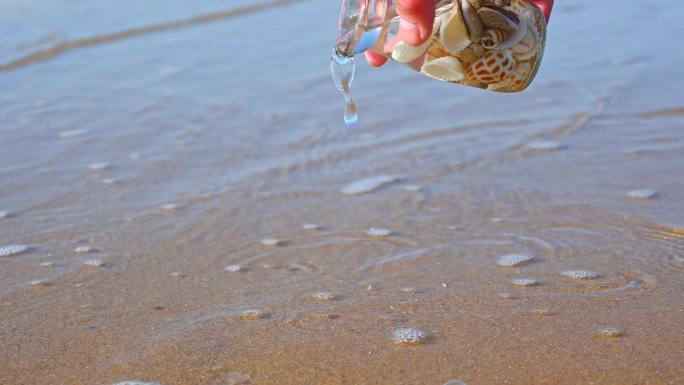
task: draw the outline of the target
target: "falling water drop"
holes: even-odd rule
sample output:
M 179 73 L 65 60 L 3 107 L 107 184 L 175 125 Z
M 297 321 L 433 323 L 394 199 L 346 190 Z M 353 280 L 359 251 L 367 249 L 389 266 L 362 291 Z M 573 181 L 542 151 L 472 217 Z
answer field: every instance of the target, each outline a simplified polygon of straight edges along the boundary
M 352 99 L 350 93 L 350 88 L 354 78 L 355 70 L 355 62 L 353 57 L 349 57 L 338 55 L 337 53 L 333 53 L 331 61 L 331 71 L 333 79 L 338 90 L 344 95 L 346 106 L 344 116 L 345 123 L 350 126 L 356 124 L 358 117 L 356 105 Z

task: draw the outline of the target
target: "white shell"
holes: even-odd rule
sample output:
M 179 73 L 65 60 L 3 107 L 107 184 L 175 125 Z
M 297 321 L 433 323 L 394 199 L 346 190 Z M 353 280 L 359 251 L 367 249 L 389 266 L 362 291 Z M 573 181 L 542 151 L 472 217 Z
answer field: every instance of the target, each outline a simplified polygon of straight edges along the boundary
M 425 63 L 420 71 L 426 75 L 439 80 L 451 82 L 456 82 L 464 80 L 465 76 L 464 69 L 461 63 L 457 58 L 450 56 L 446 56 Z
M 445 15 L 445 19 L 440 28 L 440 39 L 442 44 L 446 50 L 452 53 L 457 53 L 462 51 L 470 45 L 471 41 L 469 40 L 467 28 L 458 7 L 453 7 L 449 13 Z
M 540 41 L 540 37 L 536 27 L 532 21 L 528 21 L 527 26 L 527 31 L 525 35 L 518 43 L 511 48 L 515 58 L 521 61 L 527 60 L 531 58 L 536 55 L 539 47 Z
M 497 49 L 507 49 L 512 47 L 518 44 L 525 37 L 528 32 L 529 27 L 528 26 L 530 20 L 527 15 L 523 15 L 520 22 L 518 26 L 518 30 L 508 38 L 508 39 L 497 46 Z
M 417 59 L 426 52 L 429 47 L 432 43 L 432 39 L 430 37 L 426 42 L 419 46 L 413 46 L 406 43 L 402 41 L 397 44 L 392 51 L 392 58 L 396 61 L 402 63 L 409 63 Z

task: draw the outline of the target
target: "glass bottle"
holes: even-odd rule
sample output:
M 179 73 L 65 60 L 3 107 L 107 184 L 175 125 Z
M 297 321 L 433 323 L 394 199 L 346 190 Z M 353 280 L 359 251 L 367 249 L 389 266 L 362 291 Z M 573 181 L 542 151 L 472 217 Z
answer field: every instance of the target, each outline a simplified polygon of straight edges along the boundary
M 421 46 L 411 46 L 395 37 L 399 29 L 399 19 L 394 0 L 343 0 L 340 14 L 338 39 L 335 48 L 335 54 L 339 61 L 369 50 L 394 60 L 435 79 L 500 92 L 519 92 L 529 86 L 535 76 L 543 55 L 546 35 L 546 21 L 542 10 L 527 0 L 436 0 L 436 15 L 431 37 Z

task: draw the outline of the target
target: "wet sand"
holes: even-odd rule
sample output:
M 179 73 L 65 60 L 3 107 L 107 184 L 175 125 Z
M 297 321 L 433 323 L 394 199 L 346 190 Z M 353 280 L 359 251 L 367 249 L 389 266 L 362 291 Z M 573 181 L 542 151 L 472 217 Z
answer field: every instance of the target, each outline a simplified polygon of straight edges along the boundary
M 129 380 L 173 384 L 443 384 L 457 380 L 469 385 L 586 384 L 616 385 L 679 384 L 684 380 L 684 208 L 684 80 L 680 70 L 684 52 L 670 51 L 684 31 L 677 18 L 683 6 L 664 3 L 645 5 L 575 0 L 560 4 L 554 14 L 545 61 L 534 85 L 521 95 L 496 95 L 430 80 L 393 64 L 378 72 L 360 64 L 353 90 L 359 108 L 360 124 L 348 129 L 342 122 L 343 101 L 330 80 L 327 60 L 335 33 L 337 2 L 201 2 L 176 0 L 138 6 L 134 13 L 112 2 L 46 2 L 42 12 L 24 2 L 10 5 L 0 20 L 0 30 L 13 31 L 0 54 L 0 294 L 0 384 L 114 384 Z M 423 332 L 416 344 L 395 342 L 395 331 L 412 328 Z

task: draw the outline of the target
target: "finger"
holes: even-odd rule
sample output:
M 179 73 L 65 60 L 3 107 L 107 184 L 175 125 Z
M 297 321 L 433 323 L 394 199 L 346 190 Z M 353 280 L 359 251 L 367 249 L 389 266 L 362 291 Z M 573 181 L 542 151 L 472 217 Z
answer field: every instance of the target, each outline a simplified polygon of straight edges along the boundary
M 387 58 L 381 55 L 371 51 L 365 51 L 365 56 L 369 64 L 374 67 L 379 67 L 383 65 L 387 62 Z
M 409 45 L 419 45 L 425 42 L 431 36 L 435 15 L 435 0 L 397 0 L 397 10 L 401 18 L 400 26 L 398 36 Z
M 547 22 L 549 21 L 554 2 L 554 0 L 529 0 L 533 3 L 540 8 L 543 12 L 546 18 Z

